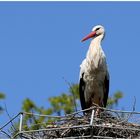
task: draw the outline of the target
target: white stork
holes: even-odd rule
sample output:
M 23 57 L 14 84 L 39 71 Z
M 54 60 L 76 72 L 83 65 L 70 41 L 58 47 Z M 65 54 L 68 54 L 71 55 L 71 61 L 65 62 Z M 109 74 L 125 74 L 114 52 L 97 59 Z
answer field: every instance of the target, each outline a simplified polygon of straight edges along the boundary
M 89 49 L 85 58 L 80 66 L 80 81 L 79 86 L 80 98 L 81 106 L 83 110 L 91 107 L 95 105 L 97 105 L 101 107 L 106 107 L 108 97 L 109 87 L 109 74 L 106 61 L 106 58 L 101 46 L 101 41 L 103 40 L 105 32 L 104 27 L 100 25 L 98 25 L 93 28 L 91 33 L 84 38 L 83 37 L 82 42 L 90 38 L 92 38 L 92 40 L 90 44 Z

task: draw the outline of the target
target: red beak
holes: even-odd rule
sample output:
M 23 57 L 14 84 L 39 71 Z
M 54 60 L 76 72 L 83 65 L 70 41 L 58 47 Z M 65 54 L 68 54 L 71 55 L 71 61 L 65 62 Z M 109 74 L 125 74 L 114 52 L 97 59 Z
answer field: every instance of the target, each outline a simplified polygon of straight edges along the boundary
M 96 36 L 96 32 L 94 31 L 92 31 L 92 32 L 82 39 L 81 42 L 85 41 L 86 40 L 95 36 Z

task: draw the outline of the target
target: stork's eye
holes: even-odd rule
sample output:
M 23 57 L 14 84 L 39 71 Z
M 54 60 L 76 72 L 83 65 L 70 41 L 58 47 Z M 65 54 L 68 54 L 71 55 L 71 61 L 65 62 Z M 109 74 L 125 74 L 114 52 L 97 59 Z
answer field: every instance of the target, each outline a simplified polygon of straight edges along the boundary
M 101 28 L 97 28 L 96 31 L 100 29 Z

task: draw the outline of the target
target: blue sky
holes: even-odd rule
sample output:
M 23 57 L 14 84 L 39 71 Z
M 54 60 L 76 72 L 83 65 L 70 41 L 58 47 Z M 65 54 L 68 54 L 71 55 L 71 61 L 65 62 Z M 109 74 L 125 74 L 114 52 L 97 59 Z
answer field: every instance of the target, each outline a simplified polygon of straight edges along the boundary
M 106 54 L 110 75 L 110 95 L 119 90 L 124 93 L 124 98 L 120 101 L 120 105 L 115 109 L 120 109 L 123 107 L 127 110 L 131 110 L 134 102 L 134 95 L 136 98 L 136 111 L 140 111 L 140 64 L 140 2 L 0 2 L 0 79 L 0 92 L 6 93 L 6 99 L 0 102 L 2 106 L 6 103 L 9 114 L 12 116 L 18 113 L 21 109 L 22 101 L 27 97 L 33 100 L 37 105 L 41 106 L 48 107 L 48 98 L 68 91 L 68 86 L 64 79 L 72 83 L 77 83 L 79 78 L 79 66 L 85 57 L 90 41 L 90 40 L 83 43 L 79 41 L 91 31 L 92 27 L 98 24 L 101 24 L 105 27 L 106 35 L 103 41 L 102 46 Z M 0 125 L 9 120 L 7 114 L 0 115 Z

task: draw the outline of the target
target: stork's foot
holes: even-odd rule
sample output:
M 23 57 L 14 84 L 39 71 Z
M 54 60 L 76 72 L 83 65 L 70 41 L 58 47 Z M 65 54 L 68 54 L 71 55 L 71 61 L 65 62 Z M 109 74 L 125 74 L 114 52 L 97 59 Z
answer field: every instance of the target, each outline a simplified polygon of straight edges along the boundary
M 99 109 L 98 108 L 95 112 L 95 117 L 99 117 L 100 115 L 101 110 Z
M 104 116 L 104 110 L 99 108 L 97 108 L 95 112 L 95 117 L 96 117 L 100 118 Z

